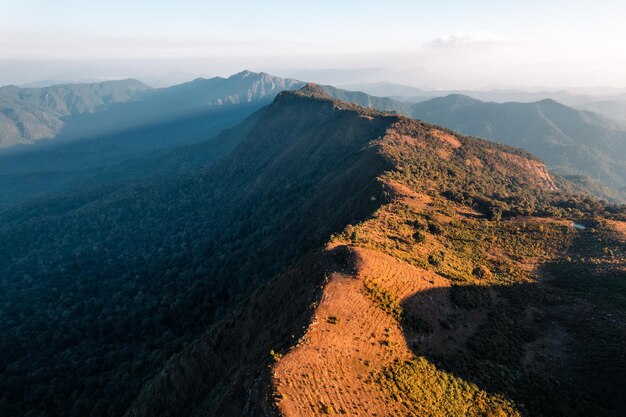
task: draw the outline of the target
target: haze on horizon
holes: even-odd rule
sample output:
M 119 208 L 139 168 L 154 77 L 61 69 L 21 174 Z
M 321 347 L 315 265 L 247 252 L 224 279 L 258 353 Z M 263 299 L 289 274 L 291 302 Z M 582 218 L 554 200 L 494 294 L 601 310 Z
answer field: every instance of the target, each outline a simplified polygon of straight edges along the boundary
M 589 87 L 600 86 L 626 87 L 626 28 L 623 24 L 626 2 L 614 0 L 600 2 L 555 0 L 549 2 L 536 0 L 514 3 L 489 0 L 468 1 L 396 1 L 392 5 L 367 0 L 336 2 L 324 0 L 313 3 L 278 0 L 269 2 L 239 1 L 224 2 L 139 0 L 131 2 L 112 0 L 104 2 L 24 0 L 19 2 L 0 0 L 0 85 L 29 83 L 49 79 L 73 81 L 131 77 L 148 80 L 152 77 L 191 78 L 195 76 L 227 75 L 245 69 L 333 84 L 389 81 L 425 88 L 481 88 L 497 86 Z

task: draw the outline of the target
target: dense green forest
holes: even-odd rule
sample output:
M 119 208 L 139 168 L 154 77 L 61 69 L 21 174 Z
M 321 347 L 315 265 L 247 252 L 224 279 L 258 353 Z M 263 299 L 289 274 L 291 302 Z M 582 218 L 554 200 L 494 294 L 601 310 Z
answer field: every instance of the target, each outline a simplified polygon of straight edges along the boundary
M 224 129 L 236 126 L 246 118 L 271 102 L 280 91 L 302 85 L 298 81 L 274 77 L 267 74 L 244 71 L 227 78 L 196 79 L 190 82 L 162 89 L 151 89 L 133 80 L 87 84 L 61 85 L 43 88 L 28 88 L 8 87 L 0 89 L 0 138 L 8 137 L 1 114 L 10 115 L 8 124 L 22 126 L 24 136 L 31 130 L 37 132 L 46 130 L 45 124 L 48 119 L 54 119 L 55 129 L 37 140 L 23 140 L 28 143 L 3 149 L 0 153 L 0 186 L 3 192 L 0 198 L 0 209 L 39 198 L 127 183 L 138 179 L 160 175 L 171 175 L 198 168 L 209 161 L 202 161 L 200 155 L 208 153 L 215 156 L 223 156 L 223 152 L 202 148 Z M 21 105 L 31 107 L 41 116 L 23 120 L 19 118 Z
M 130 130 L 117 134 L 70 143 L 44 146 L 39 144 L 25 152 L 0 155 L 0 186 L 4 192 L 0 196 L 0 208 L 6 208 L 37 199 L 96 189 L 105 186 L 119 186 L 147 178 L 176 175 L 197 170 L 228 154 L 238 144 L 238 139 L 226 138 L 227 132 L 217 137 L 224 129 L 236 125 L 249 116 L 248 125 L 254 120 L 259 109 L 259 103 L 213 110 L 177 120 Z
M 334 109 L 330 102 L 300 104 L 300 97 L 287 95 L 274 102 L 231 156 L 199 172 L 126 186 L 119 189 L 105 188 L 83 194 L 34 203 L 2 212 L 0 230 L 1 307 L 0 376 L 1 408 L 3 415 L 120 415 L 162 362 L 222 316 L 260 284 L 321 243 L 331 233 L 366 214 L 377 202 L 369 197 L 381 197 L 379 187 L 368 175 L 351 175 L 363 170 L 382 171 L 386 167 L 373 151 L 358 151 L 367 143 L 383 133 L 387 119 L 356 118 Z M 350 125 L 349 135 L 334 127 Z M 345 192 L 352 197 L 336 204 Z

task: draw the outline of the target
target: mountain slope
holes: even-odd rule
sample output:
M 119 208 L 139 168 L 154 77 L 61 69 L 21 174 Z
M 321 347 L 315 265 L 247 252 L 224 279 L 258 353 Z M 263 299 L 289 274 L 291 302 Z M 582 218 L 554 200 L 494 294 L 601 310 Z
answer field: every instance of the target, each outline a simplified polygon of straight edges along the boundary
M 333 87 L 334 86 L 322 86 L 323 90 L 336 99 L 353 103 L 366 108 L 372 108 L 381 111 L 388 111 L 410 116 L 411 112 L 411 105 L 407 103 L 403 103 L 389 98 L 372 96 L 358 91 L 349 91 Z
M 625 265 L 616 226 L 625 223 L 594 223 L 593 231 L 578 234 L 562 216 L 612 216 L 619 209 L 560 193 L 556 187 L 568 188 L 567 182 L 551 176 L 540 162 L 522 151 L 458 135 L 445 129 L 400 117 L 377 113 L 325 98 L 321 91 L 311 86 L 299 93 L 282 93 L 272 107 L 272 111 L 284 111 L 277 105 L 287 97 L 300 96 L 302 108 L 293 114 L 309 114 L 314 103 L 331 103 L 340 115 L 332 127 L 345 135 L 354 132 L 346 122 L 356 119 L 387 120 L 384 133 L 362 149 L 375 149 L 378 158 L 385 160 L 386 170 L 349 170 L 350 181 L 381 183 L 383 192 L 363 222 L 347 224 L 341 233 L 328 236 L 328 242 L 258 289 L 245 303 L 179 354 L 172 357 L 155 379 L 145 386 L 126 416 L 221 415 L 246 416 L 391 415 L 583 415 L 596 414 L 619 415 L 622 390 L 619 380 L 624 364 L 619 346 L 626 336 L 623 328 L 601 317 L 609 311 L 623 318 L 623 305 L 618 296 L 611 306 L 574 290 L 559 273 L 560 257 L 580 256 L 578 264 L 591 280 L 607 272 L 616 281 Z M 567 319 L 591 301 L 598 310 L 589 321 L 577 326 Z M 342 190 L 326 204 L 337 207 L 356 195 Z M 607 243 L 616 256 L 608 259 L 596 251 L 607 236 L 615 236 Z M 553 283 L 541 283 L 546 276 L 539 266 L 555 273 Z M 600 298 L 611 286 L 605 281 L 595 288 Z M 605 334 L 591 342 L 585 337 L 601 329 Z M 593 370 L 594 357 L 611 365 Z M 306 127 L 311 133 L 325 127 L 316 123 Z M 604 258 L 604 268 L 596 270 L 598 258 Z M 559 324 L 542 325 L 545 316 Z M 308 161 L 297 159 L 296 165 L 306 168 Z M 279 127 L 291 132 L 290 123 Z M 585 365 L 570 368 L 572 361 Z M 605 350 L 607 337 L 613 347 Z
M 81 194 L 103 187 L 120 186 L 141 180 L 171 177 L 197 171 L 227 156 L 245 136 L 247 126 L 252 126 L 262 109 L 245 118 L 237 128 L 228 129 L 213 137 L 220 130 L 229 124 L 237 122 L 242 115 L 238 113 L 219 112 L 214 114 L 214 122 L 203 117 L 183 120 L 131 131 L 118 135 L 75 143 L 40 154 L 32 153 L 0 157 L 0 188 L 4 191 L 0 196 L 0 208 L 4 209 L 30 201 L 47 197 Z M 161 149 L 156 147 L 156 141 L 168 136 L 184 144 Z M 131 146 L 126 141 L 131 134 L 134 142 Z M 147 150 L 144 141 L 153 143 Z M 187 141 L 198 142 L 191 145 L 184 145 Z
M 577 110 L 560 104 L 552 100 L 545 100 L 533 103 L 503 103 L 483 102 L 464 95 L 455 94 L 411 104 L 387 98 L 374 97 L 358 92 L 349 92 L 331 87 L 323 87 L 328 93 L 338 98 L 383 111 L 392 111 L 431 123 L 438 124 L 467 135 L 484 138 L 528 150 L 546 162 L 549 168 L 562 175 L 586 175 L 618 191 L 626 182 L 626 132 L 616 123 L 591 112 Z M 614 201 L 624 201 L 624 195 L 617 195 Z
M 289 88 L 295 88 L 303 84 L 298 81 L 273 77 L 263 73 L 254 73 L 244 71 L 226 78 L 216 77 L 209 79 L 200 79 L 167 88 L 151 90 L 142 95 L 142 99 L 110 106 L 103 111 L 89 114 L 79 114 L 67 120 L 65 128 L 59 135 L 59 139 L 83 139 L 87 137 L 100 136 L 117 133 L 126 130 L 174 121 L 183 118 L 197 117 L 202 115 L 209 116 L 212 112 L 232 110 L 237 108 L 248 109 L 248 114 L 269 103 L 279 92 Z
M 218 77 L 207 79 L 201 78 L 165 89 L 155 91 L 153 97 L 166 97 L 172 105 L 181 105 L 191 108 L 195 107 L 245 103 L 263 99 L 271 101 L 280 91 L 294 89 L 304 86 L 303 82 L 287 78 L 275 77 L 265 73 L 256 73 L 246 70 L 226 78 Z
M 0 384 L 10 415 L 23 415 L 29 410 L 36 413 L 65 414 L 120 415 L 143 385 L 144 379 L 154 374 L 164 360 L 221 317 L 266 280 L 324 242 L 325 238 L 348 223 L 358 221 L 383 200 L 379 183 L 370 180 L 387 167 L 374 148 L 365 145 L 381 135 L 394 118 L 368 118 L 355 111 L 343 111 L 328 99 L 310 99 L 294 93 L 280 95 L 255 123 L 232 154 L 218 164 L 180 176 L 136 183 L 117 189 L 106 188 L 82 194 L 38 202 L 2 212 L 0 219 L 0 267 L 3 271 L 0 287 L 10 301 L 2 306 L 4 337 L 1 342 Z
M 0 144 L 3 148 L 21 144 L 29 143 L 36 140 L 50 138 L 54 136 L 57 132 L 61 130 L 63 123 L 58 114 L 35 105 L 8 97 L 0 96 L 0 138 L 2 138 Z
M 225 159 L 182 174 L 27 204 L 0 213 L 0 287 L 3 297 L 0 348 L 0 410 L 7 415 L 234 415 L 318 415 L 342 410 L 349 415 L 369 415 L 368 401 L 392 415 L 420 414 L 451 415 L 514 413 L 533 415 L 570 411 L 570 415 L 619 415 L 622 395 L 623 287 L 616 272 L 623 271 L 623 209 L 567 193 L 569 182 L 549 174 L 544 165 L 524 151 L 460 135 L 440 127 L 334 100 L 317 86 L 309 85 L 300 90 L 283 92 L 253 120 L 222 137 L 237 144 Z M 593 218 L 585 232 L 576 232 L 568 219 Z M 575 327 L 570 319 L 584 313 L 589 319 Z M 372 330 L 354 332 L 363 322 Z M 539 325 L 557 320 L 557 328 Z M 569 280 L 579 273 L 587 280 Z M 555 284 L 541 284 L 550 276 Z
M 0 87 L 0 96 L 18 100 L 53 111 L 58 114 L 64 115 L 93 112 L 109 104 L 123 102 L 135 99 L 140 92 L 150 90 L 148 86 L 136 80 L 128 79 L 116 81 L 107 81 L 89 84 L 66 84 L 37 88 L 21 88 L 13 86 Z
M 201 79 L 167 88 L 153 89 L 135 80 L 110 81 L 90 84 L 69 84 L 38 88 L 22 88 L 10 86 L 0 88 L 0 108 L 2 116 L 0 120 L 0 147 L 5 148 L 20 144 L 31 144 L 36 141 L 55 138 L 59 140 L 80 139 L 111 134 L 152 124 L 161 124 L 181 118 L 187 118 L 218 107 L 239 105 L 255 107 L 253 111 L 268 103 L 281 91 L 302 86 L 302 82 L 274 77 L 267 74 L 244 71 L 227 78 L 217 77 L 209 79 Z
M 57 135 L 62 129 L 64 125 L 64 118 L 71 115 L 94 112 L 102 109 L 111 104 L 125 102 L 135 99 L 150 88 L 137 80 L 111 81 L 89 84 L 69 84 L 38 88 L 21 88 L 14 86 L 0 87 L 0 149 L 20 144 L 27 144 L 43 139 L 50 139 Z
M 550 168 L 561 174 L 583 174 L 616 188 L 621 187 L 626 179 L 626 132 L 622 131 L 613 123 L 593 113 L 579 111 L 547 99 L 536 103 L 506 103 L 502 104 L 482 102 L 462 96 L 449 96 L 444 98 L 436 99 L 413 105 L 412 116 L 449 127 L 465 134 L 482 137 L 502 143 L 523 148 L 542 158 Z
M 227 78 L 199 79 L 189 83 L 169 88 L 142 92 L 141 98 L 132 102 L 108 105 L 105 109 L 98 107 L 96 112 L 52 119 L 53 126 L 46 131 L 56 138 L 0 154 L 0 182 L 5 192 L 0 198 L 0 205 L 5 207 L 36 198 L 70 192 L 85 192 L 89 189 L 132 181 L 141 171 L 141 176 L 166 175 L 192 168 L 181 160 L 186 151 L 189 160 L 199 159 L 192 149 L 175 149 L 197 145 L 208 153 L 211 140 L 224 129 L 233 127 L 271 101 L 279 91 L 300 85 L 298 81 L 281 79 L 264 74 L 256 74 L 245 71 Z M 213 154 L 214 160 L 224 156 L 223 152 Z M 153 162 L 159 158 L 165 159 L 160 166 Z M 181 167 L 174 166 L 174 160 L 180 160 Z M 167 155 L 171 150 L 173 155 L 169 160 Z M 36 126 L 43 129 L 41 120 Z M 62 132 L 55 133 L 62 126 Z
M 581 109 L 595 112 L 616 121 L 621 124 L 622 128 L 626 128 L 626 99 L 624 96 L 588 102 L 576 107 Z

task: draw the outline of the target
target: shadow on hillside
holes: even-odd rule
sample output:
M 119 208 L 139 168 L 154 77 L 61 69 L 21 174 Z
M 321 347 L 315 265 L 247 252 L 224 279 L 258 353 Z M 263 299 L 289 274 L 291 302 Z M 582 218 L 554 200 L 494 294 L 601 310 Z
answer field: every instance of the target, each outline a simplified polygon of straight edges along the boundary
M 179 109 L 172 107 L 170 103 L 153 103 L 148 100 L 113 104 L 105 110 L 92 113 L 82 113 L 63 117 L 64 126 L 55 139 L 59 143 L 81 139 L 101 137 L 115 137 L 123 133 L 132 134 L 136 131 L 151 130 L 156 131 L 160 128 L 168 128 L 172 125 L 182 132 L 175 134 L 170 134 L 168 138 L 159 138 L 159 144 L 185 144 L 198 140 L 194 138 L 187 138 L 191 132 L 197 132 L 210 129 L 213 136 L 226 128 L 232 127 L 268 103 L 264 101 L 259 103 L 227 106 L 211 108 L 183 108 Z M 141 144 L 145 146 L 151 145 L 146 141 Z
M 417 293 L 403 302 L 404 313 L 403 330 L 409 346 L 417 356 L 423 356 L 442 370 L 453 374 L 493 394 L 501 394 L 513 401 L 525 416 L 575 416 L 626 415 L 626 405 L 623 400 L 626 396 L 626 332 L 603 320 L 598 320 L 598 312 L 593 310 L 586 301 L 564 294 L 563 289 L 548 285 L 527 283 L 510 286 L 456 286 Z M 441 304 L 447 302 L 448 307 L 443 314 Z M 430 304 L 437 314 L 428 311 Z

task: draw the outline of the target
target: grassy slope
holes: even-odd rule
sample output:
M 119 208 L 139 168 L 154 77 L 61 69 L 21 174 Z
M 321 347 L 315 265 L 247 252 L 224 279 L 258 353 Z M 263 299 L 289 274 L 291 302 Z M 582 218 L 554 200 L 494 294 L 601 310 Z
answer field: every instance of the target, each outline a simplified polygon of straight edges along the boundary
M 589 230 L 575 231 L 569 222 L 552 217 L 515 217 L 500 221 L 486 220 L 472 209 L 444 199 L 415 179 L 411 167 L 422 165 L 409 149 L 392 150 L 406 166 L 389 177 L 405 186 L 405 197 L 380 209 L 371 220 L 348 228 L 333 243 L 366 248 L 387 254 L 407 264 L 445 278 L 448 284 L 434 289 L 420 288 L 419 280 L 415 280 L 414 291 L 400 291 L 395 275 L 399 267 L 383 268 L 363 280 L 364 290 L 380 308 L 396 319 L 414 356 L 408 359 L 399 354 L 393 363 L 371 370 L 372 390 L 382 389 L 391 403 L 399 402 L 403 409 L 396 415 L 552 415 L 619 415 L 623 414 L 623 371 L 626 367 L 622 346 L 626 339 L 624 305 L 624 275 L 626 260 L 622 237 L 615 232 L 615 224 L 604 221 L 589 222 Z M 434 299 L 450 300 L 454 308 L 437 312 L 422 311 Z M 426 207 L 411 205 L 411 195 L 416 192 L 430 192 L 431 200 Z

